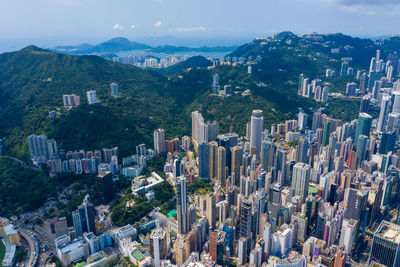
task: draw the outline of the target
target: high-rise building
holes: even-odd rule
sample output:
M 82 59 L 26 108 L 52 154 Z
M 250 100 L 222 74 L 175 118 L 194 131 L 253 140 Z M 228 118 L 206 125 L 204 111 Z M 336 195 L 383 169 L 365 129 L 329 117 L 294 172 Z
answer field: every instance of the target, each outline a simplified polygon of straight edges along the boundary
M 357 160 L 356 161 L 356 166 L 361 166 L 361 163 L 365 160 L 367 148 L 368 137 L 364 135 L 359 135 L 357 144 L 356 149 Z
M 368 113 L 369 111 L 371 100 L 372 99 L 368 96 L 365 96 L 361 99 L 360 104 L 360 113 Z
M 393 113 L 389 113 L 387 122 L 386 127 L 386 131 L 389 132 L 397 134 L 399 133 L 400 125 L 400 113 L 395 113 L 391 112 Z
M 228 174 L 232 173 L 231 172 L 231 148 L 237 145 L 238 145 L 238 141 L 239 137 L 238 134 L 231 132 L 229 133 L 227 133 L 219 135 L 217 137 L 218 146 L 221 146 L 225 148 L 226 154 L 226 166 L 228 169 Z
M 360 113 L 358 118 L 358 122 L 357 127 L 354 143 L 357 144 L 358 142 L 358 137 L 361 135 L 365 135 L 365 136 L 369 137 L 370 133 L 371 126 L 372 122 L 372 116 L 366 113 Z
M 209 224 L 211 228 L 215 228 L 216 220 L 216 199 L 214 194 L 212 193 L 211 193 L 207 196 L 206 201 L 206 216 Z
M 186 153 L 187 152 L 190 150 L 191 143 L 191 139 L 190 137 L 185 135 L 185 136 L 182 137 L 182 147 Z
M 216 122 L 209 122 L 205 123 L 203 117 L 199 111 L 195 111 L 191 113 L 192 119 L 192 138 L 199 144 L 203 142 L 207 142 L 215 141 L 217 138 L 219 126 Z
M 393 99 L 392 112 L 395 113 L 400 113 L 400 91 L 394 91 L 392 94 Z
M 209 250 L 211 258 L 220 266 L 224 266 L 224 260 L 226 244 L 226 232 L 218 230 L 215 230 L 210 232 L 209 237 Z
M 87 91 L 87 100 L 89 105 L 96 104 L 100 102 L 97 99 L 96 91 L 94 90 L 89 90 L 91 91 Z
M 281 208 L 281 194 L 282 190 L 281 186 L 277 183 L 275 183 L 270 185 L 269 192 L 268 197 L 269 195 L 268 210 L 271 214 L 272 218 L 277 219 Z
M 37 135 L 33 134 L 28 137 L 28 143 L 30 151 L 31 159 L 40 162 L 45 162 L 48 158 L 48 141 L 47 136 L 43 134 L 41 135 Z
M 243 151 L 242 147 L 238 146 L 235 146 L 231 148 L 231 173 L 232 177 L 234 174 L 235 178 L 235 182 L 234 185 L 238 186 L 239 184 L 241 161 L 242 162 Z
M 111 96 L 116 97 L 120 96 L 119 95 L 119 90 L 118 83 L 114 82 L 112 82 L 110 86 L 111 92 Z
M 185 176 L 179 176 L 177 179 L 176 185 L 177 209 L 178 231 L 179 234 L 185 234 L 189 232 L 189 225 L 188 221 L 189 219 L 187 197 L 187 181 Z
M 298 91 L 299 96 L 303 90 L 303 86 L 304 74 L 300 74 L 299 76 Z
M 90 203 L 90 199 L 89 195 L 86 195 L 81 205 L 79 205 L 77 210 L 73 212 L 72 216 L 74 229 L 76 234 L 76 236 L 81 236 L 83 233 L 87 232 L 87 233 L 91 232 L 96 233 L 95 222 L 95 211 L 94 206 Z
M 271 166 L 272 167 L 274 160 L 275 148 L 273 143 L 272 140 L 268 139 L 262 142 L 261 155 L 261 160 L 262 168 L 266 171 L 270 171 Z
M 320 101 L 324 103 L 328 102 L 329 92 L 329 88 L 328 86 L 324 86 L 322 90 L 321 100 Z
M 96 180 L 96 188 L 98 195 L 99 198 L 102 204 L 106 204 L 110 202 L 113 198 L 114 193 L 113 186 L 113 179 L 112 174 L 110 171 L 106 171 L 103 173 L 101 173 L 97 175 Z
M 344 219 L 343 222 L 341 232 L 339 245 L 345 249 L 347 253 L 351 253 L 352 249 L 353 249 L 356 236 L 358 228 L 358 221 L 357 221 L 353 219 Z
M 383 134 L 382 132 L 380 143 L 378 152 L 381 154 L 386 154 L 389 152 L 394 150 L 395 145 L 397 137 L 397 136 L 395 133 L 385 132 Z
M 65 94 L 67 95 L 63 95 L 63 106 L 68 109 L 79 106 L 80 104 L 80 96 L 78 96 L 74 94 Z
M 369 262 L 374 261 L 380 264 L 387 266 L 400 266 L 400 226 L 390 222 L 386 221 L 382 221 L 375 233 L 374 232 Z
M 252 223 L 251 219 L 252 217 L 252 205 L 251 201 L 245 199 L 245 200 L 242 201 L 240 208 L 240 234 L 239 232 L 240 237 L 250 237 L 252 232 Z
M 154 139 L 154 149 L 157 153 L 161 153 L 165 151 L 165 143 L 164 130 L 162 129 L 158 129 L 153 132 Z
M 312 122 L 312 131 L 314 131 L 314 133 L 317 129 L 322 127 L 322 115 L 321 110 L 317 110 L 319 111 L 314 112 Z
M 308 155 L 307 157 L 309 146 L 309 142 L 307 137 L 301 137 L 298 142 L 297 159 L 298 162 L 307 163 L 308 163 Z
M 161 265 L 161 261 L 165 259 L 167 256 L 169 248 L 169 234 L 162 228 L 157 228 L 152 231 L 152 232 L 150 236 L 150 247 L 151 255 L 153 259 L 154 266 L 156 267 L 160 267 Z
M 217 177 L 217 171 L 218 153 L 218 146 L 217 142 L 214 141 L 209 143 L 209 173 L 210 179 L 216 179 Z
M 390 96 L 386 94 L 382 96 L 382 98 L 380 108 L 379 120 L 378 121 L 377 130 L 380 132 L 384 132 L 385 130 L 388 116 L 390 104 Z
M 305 130 L 307 127 L 307 123 L 308 115 L 302 111 L 300 111 L 298 115 L 298 124 L 299 130 Z
M 239 264 L 246 264 L 248 256 L 247 258 L 248 252 L 247 250 L 248 238 L 243 236 L 239 238 L 238 243 L 238 260 Z
M 361 74 L 360 79 L 359 86 L 359 90 L 360 94 L 364 95 L 363 94 L 365 93 L 367 77 L 367 73 L 363 72 L 365 73 Z
M 302 201 L 304 202 L 308 194 L 308 190 L 310 177 L 311 173 L 311 166 L 307 164 L 301 163 L 303 162 L 298 162 L 293 166 L 292 188 L 294 191 L 294 195 L 302 197 Z
M 83 232 L 81 219 L 80 215 L 79 210 L 75 210 L 77 211 L 73 211 L 72 214 L 73 226 L 75 231 L 75 235 L 78 236 L 82 236 Z
M 199 144 L 198 148 L 198 152 L 199 162 L 198 161 L 199 168 L 198 166 L 199 172 L 199 178 L 203 180 L 208 180 L 210 176 L 210 147 L 207 143 L 203 142 L 204 143 Z
M 368 191 L 360 191 L 356 189 L 350 188 L 348 189 L 347 190 L 347 208 L 345 214 L 345 218 L 348 219 L 353 219 L 357 221 L 363 220 L 363 216 L 366 206 L 368 195 Z
M 323 133 L 322 142 L 322 146 L 327 146 L 329 142 L 329 139 L 331 131 L 332 123 L 332 119 L 330 118 L 326 118 L 323 125 Z
M 224 147 L 220 146 L 221 147 L 218 147 L 217 166 L 217 179 L 219 183 L 223 186 L 225 186 L 226 182 L 226 150 Z
M 253 151 L 256 156 L 258 161 L 260 159 L 261 145 L 262 138 L 263 132 L 263 115 L 262 110 L 253 110 L 251 118 L 251 125 L 250 146 L 250 150 Z

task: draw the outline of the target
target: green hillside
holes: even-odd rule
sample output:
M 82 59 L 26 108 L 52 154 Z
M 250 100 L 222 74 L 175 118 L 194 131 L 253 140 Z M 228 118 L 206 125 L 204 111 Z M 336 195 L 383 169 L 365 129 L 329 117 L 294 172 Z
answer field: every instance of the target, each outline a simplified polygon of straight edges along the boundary
M 26 137 L 33 133 L 45 133 L 61 142 L 64 149 L 98 149 L 103 147 L 120 146 L 122 156 L 133 154 L 136 145 L 143 142 L 152 146 L 152 131 L 159 127 L 166 129 L 167 139 L 190 133 L 190 112 L 197 108 L 203 111 L 205 118 L 220 121 L 222 130 L 227 131 L 231 125 L 240 133 L 244 133 L 245 125 L 253 108 L 262 108 L 266 115 L 265 126 L 290 118 L 295 118 L 299 106 L 310 113 L 320 105 L 313 101 L 296 95 L 298 73 L 303 72 L 310 75 L 323 73 L 325 67 L 306 55 L 296 56 L 297 51 L 283 46 L 263 55 L 263 59 L 255 69 L 259 70 L 250 76 L 242 67 L 220 66 L 209 70 L 203 67 L 197 67 L 187 71 L 176 70 L 177 74 L 168 77 L 155 71 L 139 69 L 133 66 L 111 62 L 96 56 L 73 56 L 51 52 L 32 46 L 19 51 L 0 55 L 0 137 L 5 138 L 5 153 L 28 161 L 28 149 Z M 209 95 L 213 72 L 220 74 L 221 85 L 232 84 L 236 94 L 228 99 Z M 59 109 L 62 105 L 62 94 L 72 94 L 81 95 L 81 106 L 68 112 L 60 108 L 61 115 L 55 118 L 50 118 L 47 113 L 53 109 Z M 86 90 L 97 90 L 101 105 L 90 106 L 86 105 Z M 112 99 L 109 95 L 110 82 L 118 82 L 122 97 Z M 329 57 L 320 54 L 319 61 L 330 63 Z M 241 96 L 241 92 L 247 89 L 251 90 L 251 96 Z M 193 60 L 181 63 L 185 66 L 193 66 Z M 200 66 L 207 61 L 196 58 L 195 63 L 201 62 Z M 355 110 L 354 114 L 343 116 L 349 119 L 357 115 Z M 236 53 L 244 53 L 244 47 L 240 47 Z M 247 54 L 253 54 L 255 48 L 251 48 Z M 258 85 L 262 80 L 263 86 Z
M 231 56 L 253 57 L 253 73 L 249 75 L 243 67 L 223 65 L 207 69 L 208 62 L 198 58 L 182 63 L 169 75 L 112 62 L 97 56 L 75 56 L 55 53 L 32 46 L 19 51 L 0 55 L 0 136 L 5 142 L 4 153 L 29 162 L 27 136 L 34 133 L 44 133 L 57 140 L 63 149 L 97 149 L 119 146 L 121 158 L 135 153 L 135 146 L 141 143 L 153 146 L 153 131 L 160 126 L 166 130 L 166 138 L 180 137 L 191 132 L 190 113 L 198 108 L 207 120 L 217 120 L 220 124 L 221 132 L 233 127 L 235 132 L 243 135 L 253 109 L 263 109 L 266 128 L 290 118 L 295 120 L 299 107 L 311 115 L 316 108 L 324 107 L 327 114 L 349 121 L 357 117 L 359 108 L 359 100 L 332 99 L 325 105 L 297 95 L 297 82 L 300 72 L 311 78 L 324 77 L 325 68 L 329 67 L 338 71 L 341 56 L 353 56 L 355 68 L 368 68 L 367 63 L 377 47 L 381 47 L 383 55 L 398 47 L 396 38 L 377 44 L 369 40 L 351 38 L 341 35 L 299 37 L 287 32 L 268 40 L 256 40 L 237 49 Z M 21 169 L 11 162 L 1 161 L 3 174 L 0 178 L 0 208 L 0 215 L 11 211 L 18 212 L 39 206 L 50 193 L 60 189 L 56 180 L 43 183 L 42 176 L 27 169 Z M 230 97 L 210 95 L 212 75 L 217 73 L 220 77 L 221 86 L 232 84 L 234 94 Z M 81 96 L 81 106 L 69 111 L 62 109 L 62 94 L 73 94 Z M 41 193 L 27 196 L 30 202 L 14 200 L 12 194 L 22 187 Z M 95 89 L 101 105 L 86 105 L 86 91 Z M 350 50 L 339 55 L 330 54 L 331 47 L 345 47 L 347 43 L 360 49 L 356 52 Z M 118 82 L 121 96 L 113 99 L 110 95 L 110 82 Z M 337 79 L 331 79 L 332 87 L 339 92 L 344 83 Z M 49 118 L 48 111 L 58 109 L 58 117 Z M 246 90 L 251 90 L 249 95 L 241 95 Z

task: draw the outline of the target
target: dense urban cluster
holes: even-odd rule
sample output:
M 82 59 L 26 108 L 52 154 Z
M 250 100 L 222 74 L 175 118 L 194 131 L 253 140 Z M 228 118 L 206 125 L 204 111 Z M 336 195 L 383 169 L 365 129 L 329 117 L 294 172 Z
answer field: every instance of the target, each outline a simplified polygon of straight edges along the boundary
M 283 121 L 266 129 L 263 110 L 255 109 L 248 116 L 245 135 L 240 137 L 231 126 L 229 131 L 221 131 L 218 121 L 207 121 L 201 112 L 213 112 L 208 110 L 191 111 L 191 134 L 167 140 L 165 130 L 160 128 L 153 131 L 154 148 L 150 149 L 144 144 L 136 145 L 136 154 L 123 158 L 119 156 L 118 147 L 87 150 L 64 151 L 61 143 L 44 135 L 31 134 L 28 138 L 31 162 L 50 174 L 50 178 L 63 174 L 95 176 L 95 196 L 85 195 L 66 217 L 47 218 L 37 229 L 41 234 L 40 238 L 19 228 L 18 217 L 10 219 L 0 218 L 0 234 L 8 251 L 2 266 L 13 266 L 17 247 L 21 245 L 21 235 L 31 235 L 22 239 L 34 239 L 31 251 L 38 261 L 37 238 L 47 246 L 58 262 L 65 266 L 111 266 L 119 264 L 133 264 L 140 267 L 197 266 L 305 267 L 384 266 L 391 267 L 400 266 L 400 216 L 398 203 L 400 190 L 400 153 L 397 141 L 400 128 L 400 82 L 395 80 L 399 74 L 400 64 L 396 53 L 389 54 L 386 61 L 382 59 L 378 50 L 368 73 L 350 68 L 352 58 L 342 58 L 340 77 L 359 80 L 346 85 L 346 94 L 352 97 L 362 97 L 358 118 L 347 122 L 327 115 L 323 107 L 331 96 L 330 89 L 318 78 L 311 81 L 302 74 L 299 78 L 298 94 L 322 103 L 316 109 L 304 110 L 300 109 L 296 119 Z M 211 96 L 229 97 L 234 93 L 231 83 L 220 85 L 219 74 L 214 74 L 211 86 Z M 241 64 L 247 67 L 247 72 L 251 75 L 253 63 L 259 58 L 222 58 L 217 64 Z M 80 105 L 80 97 L 74 94 L 64 94 L 62 103 L 67 111 Z M 143 172 L 153 158 L 161 159 L 163 165 L 156 170 Z M 101 105 L 94 89 L 86 94 L 89 105 Z M 119 97 L 118 83 L 110 84 L 110 92 L 113 97 Z M 335 77 L 335 70 L 326 69 L 326 79 Z M 377 117 L 371 110 L 379 110 Z M 68 187 L 63 194 L 68 195 Z

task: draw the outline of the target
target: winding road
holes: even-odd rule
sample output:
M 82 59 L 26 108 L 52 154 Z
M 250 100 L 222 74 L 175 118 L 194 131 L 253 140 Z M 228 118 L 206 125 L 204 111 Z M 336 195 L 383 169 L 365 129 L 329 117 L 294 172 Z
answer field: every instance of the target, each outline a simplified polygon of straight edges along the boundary
M 24 167 L 31 168 L 33 170 L 37 171 L 41 171 L 41 169 L 39 168 L 27 165 L 25 162 L 17 158 L 10 156 L 8 156 L 0 155 L 0 158 L 6 158 L 11 159 L 18 162 Z

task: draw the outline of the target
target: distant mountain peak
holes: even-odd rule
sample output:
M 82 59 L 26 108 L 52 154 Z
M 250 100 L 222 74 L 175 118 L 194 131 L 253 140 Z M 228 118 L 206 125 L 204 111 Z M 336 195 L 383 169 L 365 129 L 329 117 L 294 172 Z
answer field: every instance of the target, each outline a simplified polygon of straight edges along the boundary
M 30 45 L 26 47 L 20 50 L 23 51 L 35 51 L 46 52 L 44 51 L 48 52 L 49 51 L 42 48 L 40 48 L 34 45 Z

